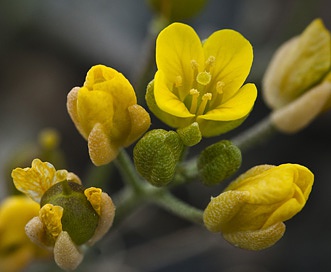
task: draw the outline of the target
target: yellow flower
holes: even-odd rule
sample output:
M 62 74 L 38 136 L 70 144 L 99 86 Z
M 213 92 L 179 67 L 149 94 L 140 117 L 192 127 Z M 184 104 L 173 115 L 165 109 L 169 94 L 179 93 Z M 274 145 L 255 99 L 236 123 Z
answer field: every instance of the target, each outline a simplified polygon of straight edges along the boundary
M 101 165 L 106 164 L 115 159 L 121 147 L 127 147 L 139 138 L 150 126 L 150 117 L 143 107 L 138 106 L 134 90 L 130 83 L 122 74 L 111 68 L 101 65 L 95 65 L 88 72 L 83 87 L 75 87 L 69 92 L 67 100 L 67 107 L 69 114 L 81 135 L 88 141 L 89 154 L 92 161 L 95 165 Z
M 50 256 L 49 252 L 40 248 L 36 244 L 32 243 L 25 233 L 25 226 L 28 221 L 38 214 L 39 206 L 40 205 L 25 196 L 12 196 L 5 199 L 0 206 L 0 265 L 1 271 L 10 272 L 15 272 L 22 271 L 29 263 L 35 259 Z
M 39 203 L 43 194 L 51 187 L 55 184 L 62 181 L 66 180 L 70 180 L 75 182 L 81 184 L 80 180 L 74 173 L 70 173 L 66 170 L 56 170 L 53 165 L 47 162 L 43 162 L 39 159 L 33 159 L 31 166 L 33 167 L 21 168 L 17 168 L 12 171 L 12 176 L 15 187 L 20 191 L 28 196 L 35 201 Z
M 331 108 L 331 82 L 330 78 L 331 58 L 331 38 L 330 33 L 325 27 L 321 19 L 315 19 L 300 35 L 293 38 L 283 44 L 275 53 L 267 69 L 263 79 L 263 96 L 265 101 L 274 111 L 271 118 L 274 125 L 281 131 L 287 133 L 294 133 L 307 126 L 322 112 Z
M 86 244 L 92 245 L 103 237 L 112 225 L 115 213 L 115 207 L 110 197 L 99 188 L 91 188 L 85 189 L 76 175 L 65 170 L 56 170 L 49 162 L 42 162 L 36 158 L 32 163 L 32 168 L 17 168 L 12 171 L 12 176 L 16 188 L 32 198 L 39 203 L 41 208 L 37 204 L 39 212 L 26 224 L 25 229 L 27 235 L 31 241 L 48 250 L 53 251 L 56 263 L 62 268 L 66 270 L 73 270 L 79 265 L 83 258 L 82 245 Z
M 285 231 L 285 226 L 283 222 L 291 218 L 303 208 L 307 200 L 312 188 L 314 177 L 312 173 L 306 168 L 300 165 L 294 164 L 283 164 L 279 166 L 263 165 L 254 167 L 240 176 L 226 188 L 224 192 L 211 200 L 204 212 L 204 222 L 206 227 L 213 232 L 221 232 L 225 239 L 236 246 L 247 249 L 254 250 L 260 250 L 271 246 L 279 240 Z
M 202 44 L 201 40 L 190 26 L 179 23 L 173 23 L 162 31 L 159 35 L 156 42 L 156 59 L 158 70 L 155 75 L 153 84 L 149 86 L 146 96 L 147 103 L 152 112 L 160 119 L 171 127 L 180 128 L 188 126 L 194 122 L 198 122 L 203 137 L 215 136 L 228 131 L 240 125 L 249 114 L 254 104 L 257 94 L 255 84 L 246 84 L 242 86 L 248 75 L 253 61 L 253 52 L 250 43 L 238 32 L 231 30 L 221 30 L 214 33 Z

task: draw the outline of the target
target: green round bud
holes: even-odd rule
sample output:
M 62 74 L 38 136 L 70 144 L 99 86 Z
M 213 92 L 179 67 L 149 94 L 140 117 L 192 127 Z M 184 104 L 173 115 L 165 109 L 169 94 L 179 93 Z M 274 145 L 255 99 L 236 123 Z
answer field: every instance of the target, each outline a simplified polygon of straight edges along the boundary
M 168 131 L 161 129 L 156 129 L 150 131 L 144 135 L 136 145 L 133 151 L 134 162 L 137 170 L 148 182 L 155 186 L 164 186 L 171 182 L 175 173 L 176 167 L 183 151 L 183 144 L 177 133 L 173 131 Z
M 184 144 L 184 145 L 189 146 L 193 146 L 197 144 L 201 141 L 202 137 L 201 132 L 199 128 L 199 124 L 197 122 L 193 122 L 192 124 L 183 128 L 177 129 L 177 132 Z
M 41 207 L 46 204 L 50 204 L 63 207 L 63 215 L 61 221 L 63 231 L 67 232 L 75 244 L 80 245 L 88 241 L 94 234 L 98 224 L 99 219 L 98 215 L 84 194 L 85 187 L 77 183 L 68 181 L 63 181 L 58 183 L 57 183 L 47 190 L 41 199 Z
M 147 0 L 148 4 L 157 12 L 166 18 L 171 21 L 178 21 L 192 17 L 199 13 L 204 7 L 207 1 L 208 0 Z
M 198 159 L 197 165 L 199 173 L 202 179 L 203 184 L 208 186 L 217 184 L 229 177 L 237 171 L 241 165 L 242 160 L 241 153 L 240 149 L 227 140 L 223 140 L 208 147 L 202 151 Z

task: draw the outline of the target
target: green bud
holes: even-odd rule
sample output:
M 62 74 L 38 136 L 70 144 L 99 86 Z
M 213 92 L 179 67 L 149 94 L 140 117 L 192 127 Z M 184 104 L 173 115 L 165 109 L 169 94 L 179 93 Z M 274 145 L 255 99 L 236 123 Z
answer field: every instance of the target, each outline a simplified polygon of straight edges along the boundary
M 198 159 L 197 165 L 199 173 L 202 179 L 203 184 L 210 186 L 211 185 L 215 185 L 219 183 L 233 174 L 239 169 L 242 160 L 241 153 L 240 149 L 227 140 L 223 140 L 210 146 L 203 150 Z
M 183 144 L 177 133 L 173 131 L 168 131 L 161 129 L 156 129 L 150 131 L 144 135 L 136 145 L 133 151 L 134 162 L 137 170 L 148 182 L 155 186 L 164 186 L 171 182 L 175 173 L 176 166 L 183 152 Z
M 199 125 L 196 121 L 188 126 L 183 128 L 177 129 L 177 132 L 184 144 L 184 145 L 189 146 L 193 146 L 197 144 L 201 141 L 202 137 L 199 127 Z
M 57 183 L 47 190 L 43 196 L 40 203 L 41 207 L 48 203 L 54 205 L 63 207 L 63 215 L 61 221 L 63 231 L 67 232 L 75 244 L 80 245 L 88 241 L 94 234 L 98 224 L 99 217 L 98 215 L 84 194 L 85 187 L 77 183 L 66 181 Z
M 208 0 L 148 0 L 147 3 L 158 13 L 159 13 L 169 20 L 172 21 L 178 21 L 192 17 L 199 13 L 204 7 L 207 1 Z

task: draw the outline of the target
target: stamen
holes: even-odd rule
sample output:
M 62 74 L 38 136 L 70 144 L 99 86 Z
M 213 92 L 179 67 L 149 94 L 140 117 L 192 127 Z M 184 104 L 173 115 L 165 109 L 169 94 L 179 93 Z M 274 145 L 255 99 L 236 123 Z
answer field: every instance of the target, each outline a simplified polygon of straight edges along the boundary
M 222 81 L 218 81 L 216 85 L 216 90 L 218 94 L 223 94 L 223 88 L 225 85 L 226 84 Z
M 190 94 L 192 97 L 192 98 L 191 104 L 190 111 L 193 115 L 195 113 L 197 109 L 197 105 L 199 93 L 197 89 L 192 89 L 190 90 Z
M 207 93 L 202 96 L 202 100 L 197 113 L 196 115 L 202 115 L 204 112 L 208 102 L 209 101 L 212 99 L 212 93 Z
M 177 88 L 182 86 L 183 79 L 182 78 L 179 74 L 177 77 L 176 75 L 175 84 L 176 89 Z
M 211 74 L 209 72 L 205 71 L 203 72 L 201 72 L 197 75 L 196 80 L 198 83 L 204 86 L 205 86 L 210 83 L 211 79 Z
M 209 72 L 211 67 L 212 67 L 215 62 L 215 57 L 213 56 L 209 56 L 205 63 L 205 69 L 208 73 Z
M 199 65 L 197 61 L 195 60 L 191 60 L 191 64 L 192 68 L 194 71 L 194 72 L 198 72 L 198 69 Z

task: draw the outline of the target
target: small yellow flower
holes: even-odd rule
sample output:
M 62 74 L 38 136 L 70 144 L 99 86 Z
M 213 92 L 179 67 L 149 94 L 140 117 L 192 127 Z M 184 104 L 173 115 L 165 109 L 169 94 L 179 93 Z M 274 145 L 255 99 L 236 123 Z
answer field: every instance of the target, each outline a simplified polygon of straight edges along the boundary
M 64 170 L 57 170 L 49 163 L 35 159 L 32 163 L 32 168 L 17 168 L 12 171 L 12 175 L 16 188 L 40 203 L 41 209 L 37 203 L 39 212 L 26 224 L 25 229 L 27 236 L 36 244 L 53 252 L 56 263 L 62 268 L 66 270 L 73 270 L 79 265 L 83 258 L 83 254 L 81 246 L 85 244 L 92 245 L 103 237 L 112 225 L 115 213 L 115 207 L 110 197 L 99 188 L 91 188 L 85 189 L 77 176 Z
M 145 109 L 137 104 L 136 96 L 133 88 L 130 83 L 122 74 L 111 68 L 101 65 L 95 65 L 88 72 L 83 87 L 75 87 L 69 92 L 67 102 L 67 107 L 69 114 L 81 135 L 88 141 L 89 154 L 92 161 L 95 165 L 101 165 L 106 164 L 115 159 L 121 147 L 127 147 L 139 138 L 150 126 L 150 118 Z
M 211 200 L 204 212 L 204 222 L 206 227 L 213 232 L 221 232 L 225 239 L 236 246 L 247 249 L 254 250 L 260 250 L 271 246 L 280 239 L 285 231 L 285 226 L 283 222 L 291 218 L 300 211 L 305 205 L 312 188 L 314 177 L 312 173 L 306 168 L 300 165 L 294 164 L 283 164 L 279 166 L 263 165 L 254 167 L 240 176 L 226 188 L 224 192 Z
M 55 170 L 54 166 L 47 162 L 43 162 L 39 159 L 34 159 L 32 162 L 32 167 L 22 168 L 17 168 L 12 171 L 12 176 L 14 184 L 17 189 L 31 198 L 35 201 L 39 203 L 43 194 L 51 187 L 55 184 L 64 180 L 70 180 L 75 182 L 81 184 L 80 180 L 74 173 L 70 173 L 66 170 Z
M 49 257 L 49 252 L 40 248 L 36 244 L 32 243 L 25 233 L 25 226 L 29 220 L 38 215 L 39 207 L 40 205 L 25 196 L 12 196 L 5 199 L 0 206 L 0 265 L 1 271 L 10 272 L 16 272 L 21 271 L 33 260 L 43 257 Z
M 158 70 L 155 75 L 153 84 L 149 86 L 146 98 L 149 107 L 156 116 L 171 127 L 178 128 L 184 128 L 194 122 L 198 123 L 202 136 L 206 137 L 215 136 L 233 129 L 242 123 L 251 111 L 257 95 L 255 84 L 243 84 L 249 73 L 253 59 L 252 45 L 240 34 L 232 30 L 221 30 L 214 33 L 203 43 L 191 27 L 180 23 L 173 23 L 162 31 L 159 35 L 156 42 L 156 60 Z
M 263 79 L 263 97 L 265 101 L 273 110 L 271 118 L 273 123 L 277 129 L 285 133 L 295 133 L 308 125 L 321 113 L 331 108 L 331 82 L 330 78 L 331 60 L 331 37 L 330 33 L 325 27 L 321 19 L 315 19 L 300 35 L 293 38 L 283 44 L 275 53 L 267 69 Z

